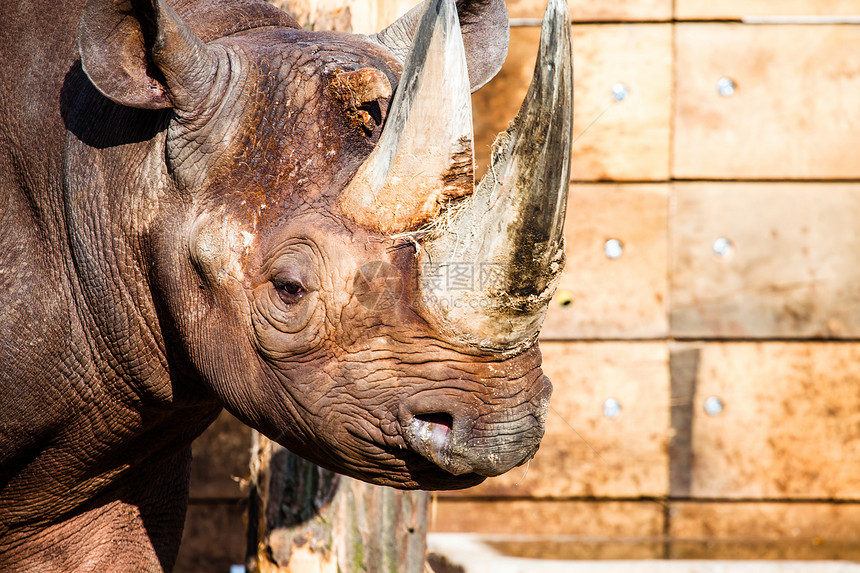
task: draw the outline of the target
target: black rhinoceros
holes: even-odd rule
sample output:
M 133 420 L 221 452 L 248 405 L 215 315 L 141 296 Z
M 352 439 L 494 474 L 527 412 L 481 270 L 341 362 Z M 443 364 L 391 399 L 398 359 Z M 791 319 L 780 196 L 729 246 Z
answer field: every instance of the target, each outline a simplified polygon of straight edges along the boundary
M 0 5 L 0 571 L 170 571 L 176 556 L 187 502 L 191 442 L 225 408 L 249 425 L 319 465 L 368 481 L 400 488 L 463 488 L 524 463 L 534 455 L 542 436 L 551 386 L 542 372 L 536 337 L 563 262 L 563 225 L 571 125 L 571 65 L 566 3 L 550 0 L 532 87 L 515 122 L 496 142 L 489 174 L 474 186 L 470 94 L 496 74 L 506 53 L 509 21 L 502 0 L 430 0 L 375 36 L 302 31 L 289 15 L 259 0 L 5 0 Z

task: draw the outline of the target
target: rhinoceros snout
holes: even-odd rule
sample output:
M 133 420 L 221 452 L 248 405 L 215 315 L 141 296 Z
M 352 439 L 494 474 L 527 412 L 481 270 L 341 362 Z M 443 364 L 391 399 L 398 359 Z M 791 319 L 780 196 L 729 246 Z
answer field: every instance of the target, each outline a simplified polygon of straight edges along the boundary
M 402 430 L 409 448 L 453 475 L 462 475 L 472 473 L 487 477 L 497 476 L 525 463 L 535 455 L 544 432 L 552 386 L 547 376 L 542 376 L 518 402 L 511 403 L 512 399 L 491 405 L 485 404 L 477 405 L 470 399 L 458 400 L 447 395 L 444 400 L 431 399 L 418 401 L 403 415 Z M 435 410 L 427 407 L 433 403 L 438 404 Z

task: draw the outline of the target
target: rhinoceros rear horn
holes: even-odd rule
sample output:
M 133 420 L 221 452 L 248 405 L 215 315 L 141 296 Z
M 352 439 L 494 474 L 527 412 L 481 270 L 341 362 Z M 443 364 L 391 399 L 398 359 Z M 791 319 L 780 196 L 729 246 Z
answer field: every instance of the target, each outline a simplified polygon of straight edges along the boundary
M 83 10 L 78 33 L 78 45 L 83 69 L 97 89 L 112 101 L 125 106 L 148 109 L 168 108 L 191 109 L 207 95 L 217 68 L 217 61 L 209 49 L 168 5 L 161 0 L 89 0 Z
M 508 14 L 504 0 L 457 0 L 456 7 L 465 50 L 470 88 L 473 93 L 496 75 L 506 58 L 509 39 L 509 25 Z M 426 3 L 422 3 L 380 32 L 371 36 L 370 40 L 386 47 L 400 60 L 405 63 L 408 53 L 418 34 L 421 20 L 426 8 Z

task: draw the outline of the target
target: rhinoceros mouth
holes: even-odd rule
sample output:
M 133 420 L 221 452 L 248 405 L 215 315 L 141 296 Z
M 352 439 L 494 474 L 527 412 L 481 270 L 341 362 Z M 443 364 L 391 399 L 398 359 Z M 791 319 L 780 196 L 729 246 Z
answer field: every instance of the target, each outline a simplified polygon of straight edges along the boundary
M 453 425 L 453 418 L 448 414 L 439 413 L 417 416 L 411 419 L 405 428 L 404 435 L 410 448 L 438 466 L 455 475 L 461 475 L 472 472 L 470 468 L 462 468 L 457 465 L 450 463 L 447 453 L 451 448 Z
M 474 415 L 475 409 L 465 404 L 453 403 L 449 407 L 432 411 L 417 404 L 437 401 L 432 399 L 419 401 L 411 412 L 406 414 L 402 427 L 402 435 L 407 445 L 411 450 L 445 471 L 456 476 L 474 474 L 485 477 L 497 476 L 529 461 L 536 453 L 543 434 L 552 386 L 547 377 L 543 376 L 528 389 L 529 397 L 522 402 L 494 410 L 483 417 Z

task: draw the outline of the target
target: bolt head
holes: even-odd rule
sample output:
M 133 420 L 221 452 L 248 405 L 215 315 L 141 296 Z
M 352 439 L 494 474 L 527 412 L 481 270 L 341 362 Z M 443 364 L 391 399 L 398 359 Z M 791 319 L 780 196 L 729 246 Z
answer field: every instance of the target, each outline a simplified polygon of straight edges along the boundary
M 733 96 L 737 88 L 735 81 L 727 77 L 723 77 L 718 80 L 717 88 L 720 95 L 724 97 L 728 97 Z
M 604 403 L 603 408 L 603 412 L 604 416 L 610 419 L 616 419 L 620 416 L 622 408 L 620 403 L 617 399 L 613 398 L 608 398 Z
M 723 258 L 727 257 L 732 254 L 733 248 L 734 248 L 732 242 L 728 239 L 724 237 L 720 237 L 715 240 L 712 247 L 715 254 L 720 257 Z
M 629 88 L 623 83 L 620 82 L 615 84 L 612 88 L 612 95 L 616 102 L 620 102 L 624 100 L 628 97 L 629 93 Z
M 608 239 L 604 244 L 604 251 L 607 258 L 614 260 L 620 258 L 623 254 L 624 248 L 623 244 L 620 240 L 616 239 Z
M 704 407 L 706 413 L 711 416 L 716 416 L 722 413 L 724 406 L 723 402 L 719 397 L 715 396 L 710 396 L 705 400 Z

